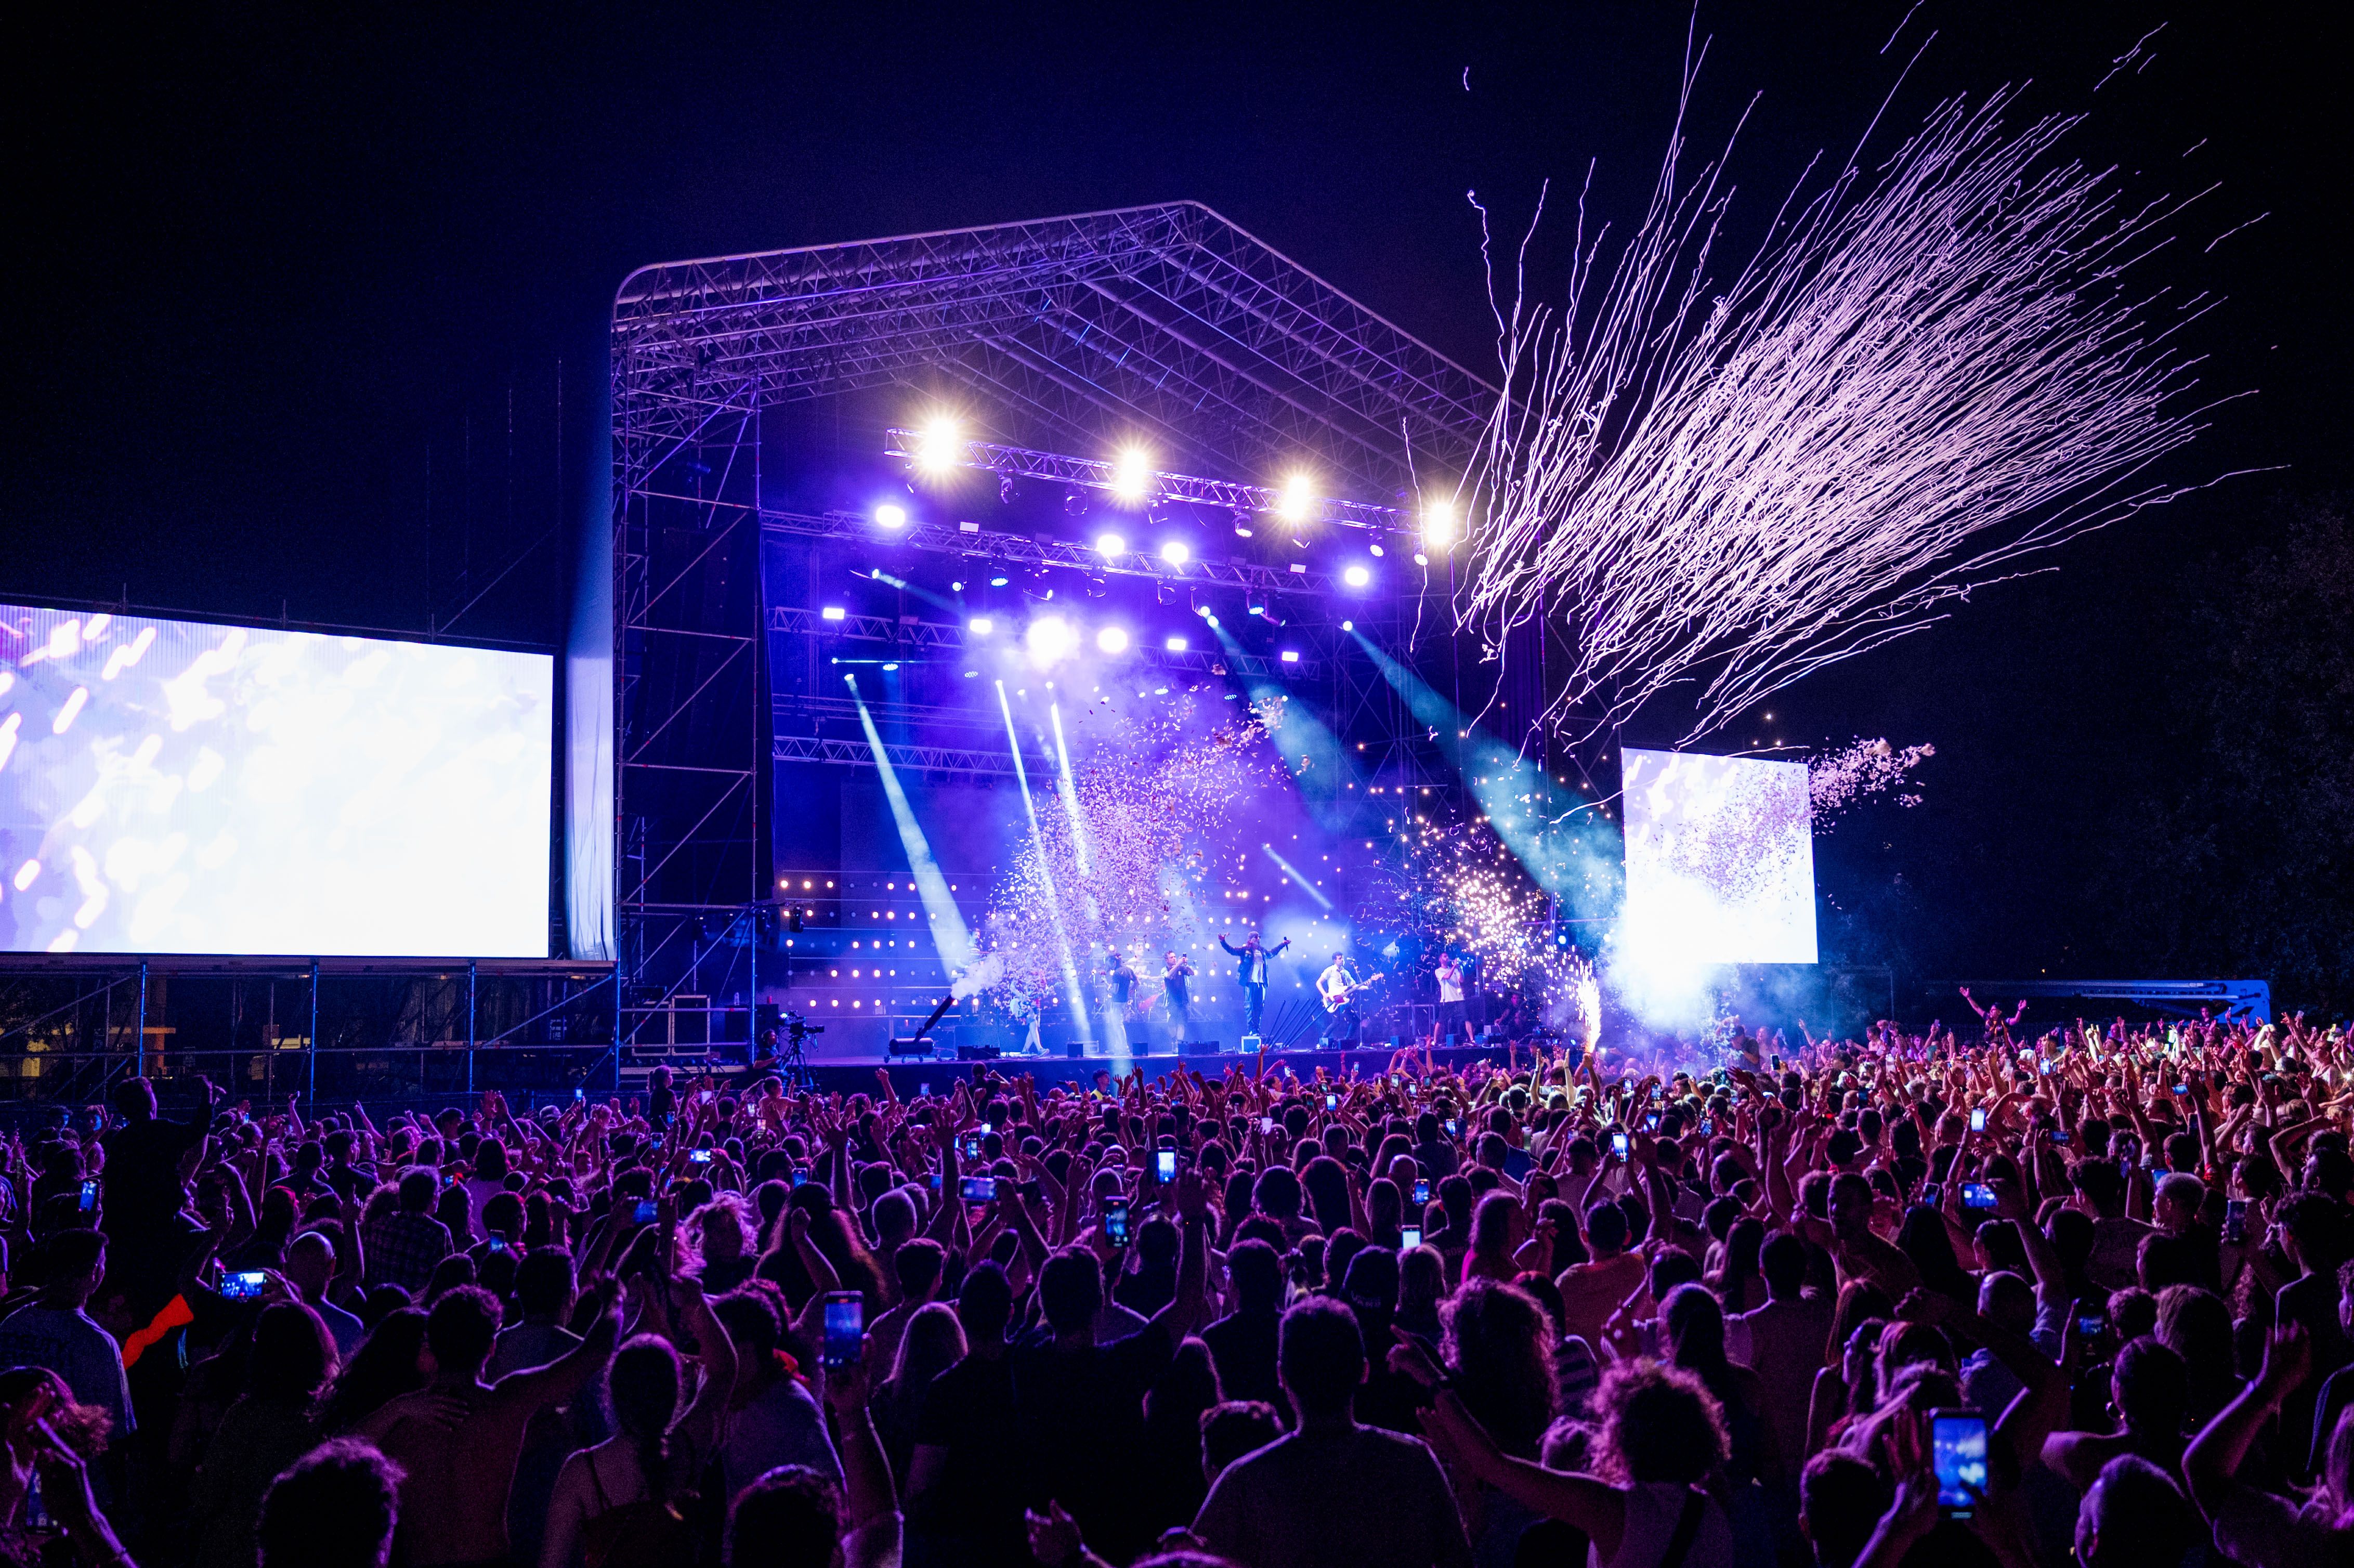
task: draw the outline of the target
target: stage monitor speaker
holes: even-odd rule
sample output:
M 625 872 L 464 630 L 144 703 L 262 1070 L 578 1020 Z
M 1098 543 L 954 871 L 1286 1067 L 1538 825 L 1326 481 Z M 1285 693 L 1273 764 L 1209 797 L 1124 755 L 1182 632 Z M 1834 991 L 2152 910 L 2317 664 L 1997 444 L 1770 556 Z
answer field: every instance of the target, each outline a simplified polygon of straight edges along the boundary
M 960 1045 L 956 1048 L 955 1054 L 957 1061 L 990 1061 L 999 1059 L 1002 1052 L 994 1045 Z
M 1262 1047 L 1262 1038 L 1255 1034 L 1246 1034 L 1240 1037 L 1238 1044 L 1238 1050 L 1246 1054 L 1254 1054 Z
M 1066 1042 L 1064 1053 L 1066 1059 L 1081 1059 L 1084 1055 L 1084 1042 L 1075 1034 Z
M 894 1038 L 889 1041 L 886 1048 L 888 1056 L 928 1057 L 932 1056 L 934 1049 L 932 1042 L 928 1039 L 914 1039 Z
M 1180 1055 L 1213 1054 L 1221 1054 L 1221 1045 L 1217 1040 L 1189 1040 L 1180 1043 L 1177 1049 Z

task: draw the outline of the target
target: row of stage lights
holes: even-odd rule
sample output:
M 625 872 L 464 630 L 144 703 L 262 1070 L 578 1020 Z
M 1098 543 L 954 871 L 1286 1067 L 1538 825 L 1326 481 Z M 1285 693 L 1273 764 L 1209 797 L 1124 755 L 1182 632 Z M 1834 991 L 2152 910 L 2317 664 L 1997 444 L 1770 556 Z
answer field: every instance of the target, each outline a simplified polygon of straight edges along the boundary
M 1085 640 L 1081 630 L 1063 616 L 1050 612 L 1034 617 L 1023 630 L 1021 642 L 1034 666 L 1043 671 L 1078 654 Z M 1109 623 L 1097 630 L 1093 640 L 1097 652 L 1113 658 L 1129 653 L 1137 644 L 1134 636 L 1123 626 Z M 966 630 L 972 639 L 983 641 L 995 637 L 1002 629 L 997 617 L 978 614 L 966 620 Z M 1192 651 L 1192 640 L 1183 634 L 1167 634 L 1161 641 L 1164 652 L 1183 653 Z M 825 621 L 845 621 L 848 612 L 843 606 L 824 606 L 820 616 Z M 1282 649 L 1277 656 L 1281 663 L 1298 664 L 1301 656 L 1297 649 Z M 1214 631 L 1223 624 L 1218 617 L 1204 608 L 1195 610 Z M 882 668 L 887 672 L 898 670 L 896 662 L 885 662 Z M 1340 623 L 1343 631 L 1354 630 L 1352 620 Z M 1253 605 L 1249 613 L 1258 615 L 1262 608 Z
M 918 436 L 915 462 L 919 471 L 938 476 L 962 465 L 968 440 L 959 420 L 939 415 L 925 422 Z M 1158 475 L 1151 466 L 1151 454 L 1140 445 L 1123 447 L 1112 461 L 1113 476 L 1108 488 L 1115 498 L 1129 505 L 1142 505 L 1152 498 Z M 1321 500 L 1311 473 L 1294 470 L 1276 487 L 1273 514 L 1294 530 L 1309 520 Z M 1433 496 L 1423 503 L 1419 536 L 1425 551 L 1447 549 L 1460 537 L 1459 514 L 1454 499 Z M 875 509 L 875 522 L 886 528 L 903 527 L 908 520 L 905 507 L 887 502 Z M 1171 540 L 1156 552 L 1168 566 L 1182 567 L 1191 559 L 1191 548 L 1182 541 Z M 1126 540 L 1115 533 L 1098 538 L 1096 547 L 1108 557 L 1128 553 Z M 1351 586 L 1362 587 L 1371 580 L 1366 567 L 1352 567 L 1342 574 Z M 1237 518 L 1235 534 L 1247 537 L 1253 531 Z M 1416 565 L 1427 565 L 1426 556 L 1417 553 Z

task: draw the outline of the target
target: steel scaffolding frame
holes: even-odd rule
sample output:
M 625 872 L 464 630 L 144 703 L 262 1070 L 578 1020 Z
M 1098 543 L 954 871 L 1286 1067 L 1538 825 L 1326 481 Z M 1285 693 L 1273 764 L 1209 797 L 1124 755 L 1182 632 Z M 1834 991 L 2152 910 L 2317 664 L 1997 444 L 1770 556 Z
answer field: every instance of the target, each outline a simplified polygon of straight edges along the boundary
M 783 734 L 765 669 L 768 630 L 864 640 L 899 649 L 962 650 L 964 628 L 863 615 L 828 622 L 814 606 L 764 605 L 758 583 L 762 534 L 882 544 L 873 518 L 766 511 L 759 491 L 760 415 L 766 408 L 895 385 L 956 389 L 982 440 L 971 450 L 1004 472 L 1085 484 L 1114 480 L 1095 460 L 1057 456 L 1144 441 L 1192 499 L 1251 514 L 1273 508 L 1287 473 L 1310 472 L 1322 521 L 1395 533 L 1418 508 L 1417 485 L 1453 488 L 1498 394 L 1479 378 L 1197 203 L 1175 203 L 962 230 L 660 264 L 634 272 L 617 291 L 612 322 L 615 781 L 620 1041 L 678 995 L 758 994 L 759 927 L 769 893 L 768 769 L 779 761 L 873 766 L 863 737 Z M 954 553 L 1019 567 L 1144 577 L 1170 587 L 1320 599 L 1341 590 L 1330 574 L 1233 560 L 1102 555 L 1068 540 L 917 522 L 888 533 L 889 546 Z M 1201 650 L 1140 652 L 1171 673 L 1282 680 L 1326 694 L 1337 713 L 1385 725 L 1375 768 L 1421 777 L 1411 723 L 1372 670 L 1335 635 L 1304 640 L 1298 664 Z M 890 746 L 894 767 L 993 779 L 1009 766 L 995 747 Z M 1400 560 L 1380 595 L 1394 609 L 1430 588 Z M 795 697 L 793 717 L 840 721 L 830 699 Z
M 895 428 L 885 430 L 885 455 L 983 470 L 1004 479 L 1039 479 L 1120 494 L 1133 488 L 1135 503 L 1176 503 L 1226 509 L 1240 516 L 1281 518 L 1288 499 L 1283 488 L 1155 471 L 1129 474 L 1116 460 L 1082 458 L 979 440 L 961 440 L 937 453 L 923 433 Z M 1419 524 L 1405 510 L 1323 496 L 1307 497 L 1290 522 L 1302 525 L 1331 524 L 1409 536 L 1419 533 Z

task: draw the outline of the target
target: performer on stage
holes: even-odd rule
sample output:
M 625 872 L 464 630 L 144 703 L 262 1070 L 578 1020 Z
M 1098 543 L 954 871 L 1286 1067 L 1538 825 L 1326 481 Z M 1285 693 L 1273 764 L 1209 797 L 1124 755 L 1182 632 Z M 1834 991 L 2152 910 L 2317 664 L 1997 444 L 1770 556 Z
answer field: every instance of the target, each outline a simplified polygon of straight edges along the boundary
M 1108 1044 L 1116 1054 L 1126 1054 L 1129 1048 L 1127 1028 L 1127 1017 L 1138 976 L 1124 954 L 1115 947 L 1107 956 L 1105 970 L 1108 994 L 1105 1009 Z
M 1329 1015 L 1322 1040 L 1329 1045 L 1344 1046 L 1356 1044 L 1361 1025 L 1353 996 L 1360 984 L 1345 954 L 1334 953 L 1329 967 L 1319 975 L 1316 985 Z
M 1440 1045 L 1452 1045 L 1458 1029 L 1468 1033 L 1464 1003 L 1464 976 L 1451 953 L 1442 951 L 1434 974 L 1439 990 L 1436 1028 Z
M 1165 969 L 1162 983 L 1175 1042 L 1180 1047 L 1188 1040 L 1191 1028 L 1189 980 L 1196 969 L 1188 958 L 1176 951 L 1169 951 L 1164 956 Z
M 1259 1033 L 1265 1004 L 1268 961 L 1290 946 L 1290 938 L 1285 938 L 1271 950 L 1264 948 L 1257 932 L 1247 934 L 1242 946 L 1237 948 L 1222 934 L 1218 941 L 1225 952 L 1238 959 L 1238 981 L 1244 993 L 1246 1008 L 1245 1035 L 1256 1037 Z

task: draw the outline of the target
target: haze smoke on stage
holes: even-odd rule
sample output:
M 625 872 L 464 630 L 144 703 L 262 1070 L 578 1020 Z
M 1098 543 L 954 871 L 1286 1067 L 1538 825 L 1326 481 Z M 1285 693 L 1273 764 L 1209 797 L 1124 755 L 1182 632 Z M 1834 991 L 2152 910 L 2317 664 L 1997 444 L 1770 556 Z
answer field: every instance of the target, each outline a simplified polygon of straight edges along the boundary
M 1003 954 L 992 953 L 981 957 L 957 975 L 950 988 L 950 995 L 955 1001 L 961 1001 L 998 985 L 1003 979 L 1006 966 Z
M 1602 921 L 1616 914 L 1620 886 L 1618 831 L 1590 799 L 1557 782 L 1541 766 L 1481 729 L 1469 715 L 1358 631 L 1351 632 L 1453 766 L 1495 833 L 1543 892 L 1557 900 L 1568 919 Z
M 1303 785 L 1302 795 L 1319 823 L 1329 828 L 1341 825 L 1348 811 L 1341 799 L 1350 768 L 1346 757 L 1333 731 L 1291 698 L 1284 687 L 1262 677 L 1246 677 L 1245 684 L 1254 709 L 1283 763 Z M 1214 616 L 1204 618 L 1236 670 L 1244 669 L 1245 650 Z

